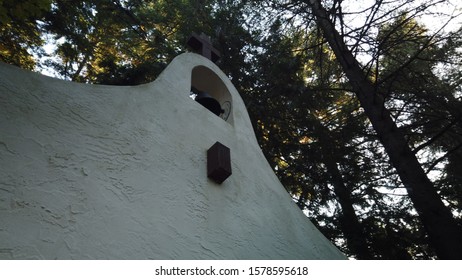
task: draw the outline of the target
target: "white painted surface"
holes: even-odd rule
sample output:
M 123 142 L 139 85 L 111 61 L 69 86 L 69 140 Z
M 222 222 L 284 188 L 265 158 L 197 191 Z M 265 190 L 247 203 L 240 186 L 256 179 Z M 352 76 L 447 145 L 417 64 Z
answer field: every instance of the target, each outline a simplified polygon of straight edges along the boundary
M 228 79 L 213 63 L 196 54 L 183 54 L 176 58 L 155 82 L 135 87 L 121 87 L 77 84 L 54 79 L 1 64 L 0 69 L 0 259 L 28 259 L 344 259 L 343 255 L 316 229 L 294 204 L 274 174 L 260 151 L 242 100 Z M 193 67 L 206 66 L 194 69 L 211 70 L 194 75 L 193 84 L 202 85 L 201 76 L 215 75 L 224 82 L 214 81 L 213 88 L 223 90 L 218 98 L 233 100 L 232 116 L 227 123 L 188 97 Z M 233 174 L 220 186 L 206 177 L 206 150 L 218 140 L 231 149 L 232 167 Z

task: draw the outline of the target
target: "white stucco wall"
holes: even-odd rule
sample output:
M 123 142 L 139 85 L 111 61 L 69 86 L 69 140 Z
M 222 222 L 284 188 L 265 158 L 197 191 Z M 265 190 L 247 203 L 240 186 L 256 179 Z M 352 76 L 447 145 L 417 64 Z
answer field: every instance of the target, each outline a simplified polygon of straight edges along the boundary
M 0 259 L 291 259 L 340 259 L 345 258 L 309 221 L 294 204 L 270 168 L 257 144 L 244 104 L 233 86 L 216 65 L 196 54 L 183 54 L 176 58 L 155 82 L 135 87 L 122 87 L 78 84 L 59 80 L 32 73 L 4 64 L 0 64 Z M 189 97 L 192 69 L 200 64 L 211 70 L 221 79 L 232 100 L 232 117 L 226 122 L 214 115 Z M 230 148 L 233 174 L 220 186 L 206 177 L 206 150 L 218 140 Z

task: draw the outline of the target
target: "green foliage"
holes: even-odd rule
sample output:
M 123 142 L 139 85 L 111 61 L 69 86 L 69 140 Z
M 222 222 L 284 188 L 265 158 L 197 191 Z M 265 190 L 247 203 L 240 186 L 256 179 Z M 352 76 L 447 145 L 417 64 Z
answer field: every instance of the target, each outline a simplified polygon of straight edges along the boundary
M 41 19 L 46 11 L 50 9 L 51 4 L 51 0 L 27 0 L 23 1 L 7 0 L 0 0 L 0 61 L 16 65 L 28 69 L 34 69 L 36 63 L 31 52 L 35 52 L 39 55 L 39 47 L 43 44 L 39 25 L 37 21 Z
M 9 0 L 0 0 L 0 22 L 2 25 L 23 20 L 34 20 L 39 18 L 43 16 L 43 12 L 49 10 L 51 4 L 51 0 L 25 0 L 21 1 Z
M 52 10 L 46 18 L 46 30 L 53 35 L 57 43 L 57 48 L 55 54 L 58 58 L 49 60 L 47 64 L 57 70 L 61 76 L 75 81 L 111 84 L 138 84 L 152 81 L 162 70 L 170 60 L 184 50 L 184 44 L 188 36 L 196 29 L 207 31 L 203 26 L 207 20 L 205 16 L 210 14 L 210 5 L 201 1 L 112 1 L 104 0 L 82 1 L 63 1 L 57 0 Z

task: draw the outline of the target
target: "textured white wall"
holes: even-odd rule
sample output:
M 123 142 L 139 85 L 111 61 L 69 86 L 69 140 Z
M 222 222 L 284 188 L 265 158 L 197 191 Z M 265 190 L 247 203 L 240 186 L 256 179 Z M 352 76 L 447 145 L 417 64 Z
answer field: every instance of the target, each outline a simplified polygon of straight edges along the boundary
M 339 259 L 345 258 L 309 221 L 294 204 L 268 165 L 257 144 L 244 104 L 233 86 L 225 76 L 213 63 L 195 54 L 183 54 L 176 58 L 155 82 L 135 87 L 121 87 L 79 84 L 58 80 L 21 70 L 4 64 L 0 64 L 0 258 L 31 259 Z M 201 65 L 214 72 L 223 82 L 213 87 L 226 90 L 220 98 L 231 98 L 233 105 L 232 116 L 227 123 L 188 97 L 193 68 Z M 206 177 L 206 150 L 218 140 L 230 148 L 233 174 L 220 186 Z M 200 73 L 193 78 L 195 84 L 203 84 Z

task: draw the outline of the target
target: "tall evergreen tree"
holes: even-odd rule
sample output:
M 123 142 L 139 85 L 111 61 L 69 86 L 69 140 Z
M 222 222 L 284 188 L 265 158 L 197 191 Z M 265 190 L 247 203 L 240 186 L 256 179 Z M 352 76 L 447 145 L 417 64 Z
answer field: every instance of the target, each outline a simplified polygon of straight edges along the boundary
M 312 0 L 306 2 L 315 16 L 316 23 L 323 32 L 324 37 L 331 47 L 349 80 L 364 110 L 398 173 L 420 217 L 438 256 L 445 259 L 462 259 L 462 230 L 450 211 L 444 204 L 407 142 L 402 132 L 396 125 L 389 111 L 385 108 L 383 96 L 377 90 L 376 86 L 365 73 L 360 64 L 346 44 L 345 39 L 336 28 L 329 14 L 320 1 Z

